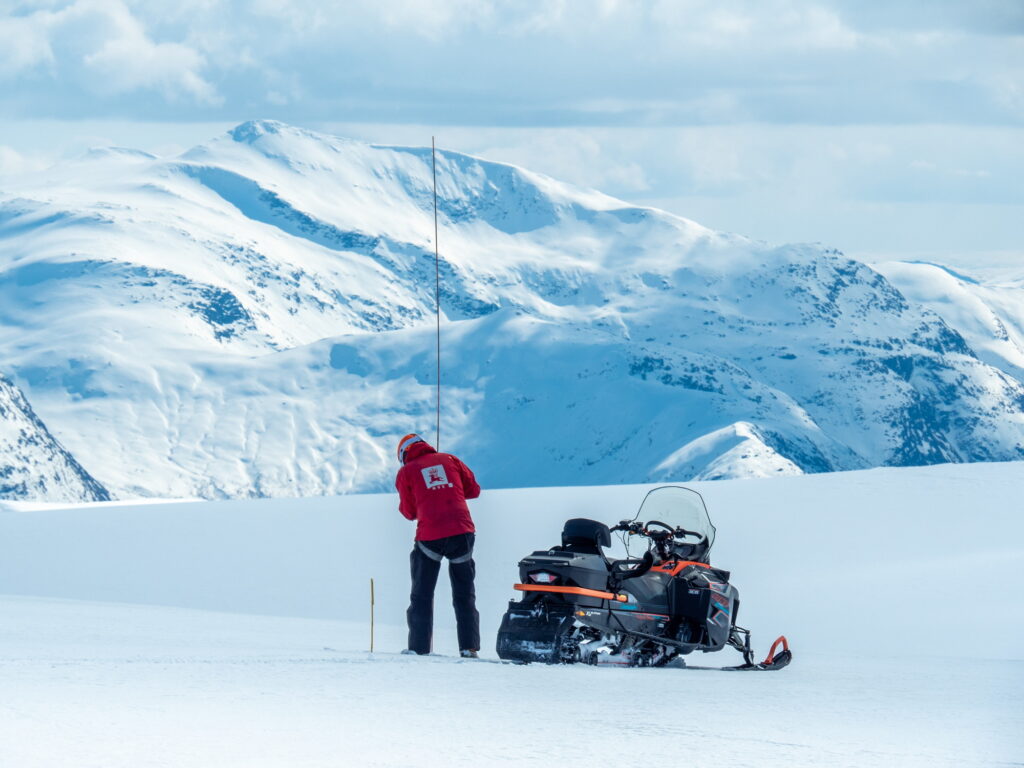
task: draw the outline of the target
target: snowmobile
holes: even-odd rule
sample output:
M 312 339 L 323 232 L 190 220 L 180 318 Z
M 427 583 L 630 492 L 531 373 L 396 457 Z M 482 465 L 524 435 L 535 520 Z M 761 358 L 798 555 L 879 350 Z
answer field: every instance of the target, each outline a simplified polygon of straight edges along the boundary
M 511 600 L 498 632 L 497 652 L 500 659 L 521 662 L 610 664 L 624 666 L 687 666 L 681 657 L 696 651 L 711 652 L 731 646 L 743 654 L 743 664 L 712 669 L 749 670 L 779 670 L 793 659 L 785 636 L 778 637 L 765 660 L 755 663 L 748 631 L 736 623 L 740 602 L 736 588 L 729 583 L 730 572 L 711 566 L 709 555 L 716 533 L 700 493 L 678 486 L 665 486 L 649 491 L 635 516 L 610 528 L 606 524 L 586 518 L 572 518 L 564 524 L 560 546 L 535 552 L 519 561 L 520 581 L 513 588 L 523 593 L 520 600 Z M 619 532 L 628 557 L 610 561 L 602 550 L 611 546 L 611 533 Z M 641 557 L 630 557 L 630 548 L 638 542 L 646 549 Z

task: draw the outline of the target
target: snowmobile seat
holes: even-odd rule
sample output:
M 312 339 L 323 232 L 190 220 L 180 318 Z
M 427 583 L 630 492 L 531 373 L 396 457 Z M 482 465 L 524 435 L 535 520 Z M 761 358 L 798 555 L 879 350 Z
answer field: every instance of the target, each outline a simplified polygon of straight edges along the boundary
M 583 518 L 574 518 L 566 521 L 563 528 L 561 536 L 563 550 L 584 554 L 592 554 L 603 555 L 602 547 L 611 547 L 611 535 L 608 526 L 600 522 Z

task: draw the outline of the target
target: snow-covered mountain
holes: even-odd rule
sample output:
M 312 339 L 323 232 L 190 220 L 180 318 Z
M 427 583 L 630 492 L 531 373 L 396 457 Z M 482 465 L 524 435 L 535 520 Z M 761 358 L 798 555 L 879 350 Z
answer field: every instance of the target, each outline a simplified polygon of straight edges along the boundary
M 84 470 L 50 433 L 34 412 L 21 391 L 8 379 L 0 373 L 0 498 L 29 499 L 52 502 L 102 501 L 110 499 L 107 490 Z
M 873 265 L 909 299 L 930 309 L 961 334 L 980 359 L 1006 372 L 1015 378 L 1024 381 L 1024 254 L 1014 259 L 1005 258 L 955 268 L 942 264 L 918 261 L 890 261 Z
M 434 408 L 433 233 L 430 149 L 372 146 L 259 120 L 172 159 L 107 148 L 22 181 L 0 197 L 0 352 L 5 366 L 72 453 L 115 495 L 203 496 L 286 495 L 381 489 L 391 485 L 394 442 L 407 431 L 431 432 Z M 868 266 L 817 246 L 771 247 L 505 165 L 450 152 L 438 152 L 442 313 L 442 448 L 460 451 L 490 487 L 734 477 L 1024 457 L 1024 390 L 1015 373 Z

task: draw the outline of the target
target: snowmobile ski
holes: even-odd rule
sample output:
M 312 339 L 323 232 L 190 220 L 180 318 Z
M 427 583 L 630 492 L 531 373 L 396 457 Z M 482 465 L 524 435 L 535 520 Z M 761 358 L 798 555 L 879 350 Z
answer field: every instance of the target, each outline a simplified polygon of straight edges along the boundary
M 730 666 L 713 666 L 691 665 L 680 659 L 680 669 L 711 671 L 773 671 L 781 669 L 788 665 L 792 659 L 792 655 L 788 647 L 788 642 L 785 636 L 780 636 L 773 644 L 769 653 L 764 661 L 757 663 L 753 662 Z M 783 650 L 777 651 L 778 644 L 783 645 Z

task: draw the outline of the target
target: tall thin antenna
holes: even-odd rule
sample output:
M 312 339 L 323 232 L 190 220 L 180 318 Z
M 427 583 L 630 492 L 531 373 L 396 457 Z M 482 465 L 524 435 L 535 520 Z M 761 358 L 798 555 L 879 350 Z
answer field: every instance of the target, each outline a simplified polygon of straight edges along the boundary
M 436 168 L 436 156 L 435 139 L 432 135 L 432 162 L 433 184 L 434 222 L 435 235 L 434 239 L 435 251 L 435 293 L 436 327 L 437 392 L 436 427 L 436 433 L 435 448 L 440 451 L 440 425 L 441 403 L 441 362 L 439 282 L 439 256 L 438 233 L 437 185 Z

